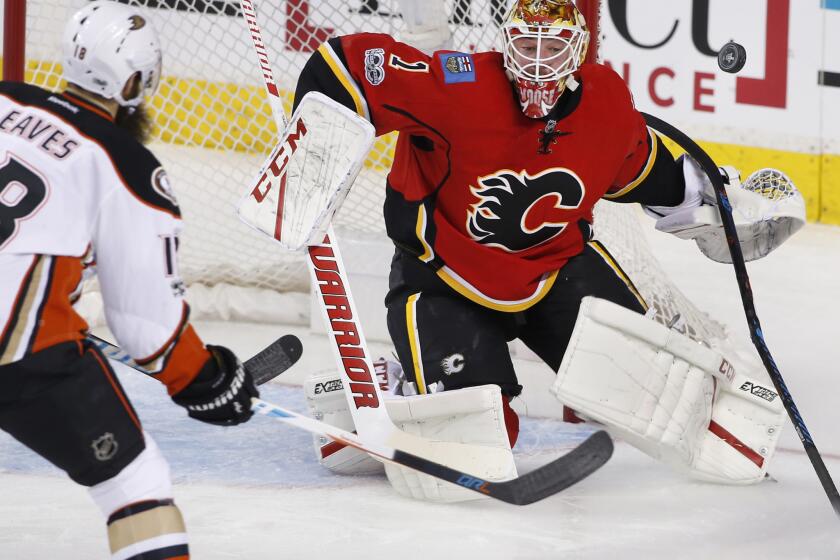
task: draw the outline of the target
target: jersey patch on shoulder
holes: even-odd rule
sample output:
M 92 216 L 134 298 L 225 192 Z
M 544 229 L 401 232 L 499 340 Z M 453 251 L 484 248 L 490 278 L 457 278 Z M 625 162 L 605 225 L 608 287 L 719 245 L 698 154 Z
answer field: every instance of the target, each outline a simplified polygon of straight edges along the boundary
M 368 82 L 373 86 L 378 86 L 385 80 L 385 72 L 384 68 L 385 60 L 385 51 L 381 48 L 366 49 L 364 56 L 365 60 L 365 75 Z
M 153 171 L 151 181 L 153 190 L 166 199 L 170 201 L 173 206 L 178 206 L 177 200 L 167 175 L 163 167 L 158 167 Z
M 441 64 L 444 76 L 444 80 L 446 84 L 461 83 L 468 83 L 476 81 L 476 75 L 472 55 L 468 54 L 455 52 L 456 53 L 442 53 L 438 54 Z

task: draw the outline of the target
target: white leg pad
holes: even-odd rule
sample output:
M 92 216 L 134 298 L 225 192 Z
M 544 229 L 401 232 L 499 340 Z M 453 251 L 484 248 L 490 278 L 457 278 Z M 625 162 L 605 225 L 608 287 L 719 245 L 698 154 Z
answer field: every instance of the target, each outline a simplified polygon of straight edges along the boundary
M 606 426 L 609 432 L 655 458 L 687 471 L 695 477 L 718 482 L 741 484 L 756 482 L 763 478 L 769 460 L 775 449 L 784 415 L 780 399 L 763 385 L 735 372 L 730 363 L 717 352 L 638 314 L 606 301 L 587 297 L 582 301 L 576 325 L 552 390 L 561 402 L 587 417 Z M 746 382 L 764 388 L 752 392 L 741 388 Z
M 145 449 L 117 475 L 88 489 L 91 496 L 106 518 L 114 512 L 130 504 L 148 500 L 161 500 L 173 498 L 169 465 L 161 453 L 156 443 L 149 433 L 144 431 Z
M 470 458 L 461 456 L 452 459 L 451 465 L 470 474 L 492 481 L 507 480 L 517 475 L 505 424 L 499 386 L 489 385 L 446 392 L 406 397 L 394 396 L 385 400 L 387 411 L 396 426 L 406 432 L 441 444 L 435 448 L 434 460 L 447 464 L 446 449 L 448 442 L 467 443 L 504 451 Z M 482 498 L 479 494 L 415 471 L 386 463 L 385 470 L 389 480 L 397 492 L 407 497 L 438 502 L 455 502 Z M 304 386 L 311 414 L 315 418 L 349 431 L 355 428 L 339 378 L 334 374 L 307 379 Z M 321 464 L 337 474 L 370 474 L 382 471 L 384 465 L 365 453 L 350 447 L 336 449 L 337 444 L 319 436 L 314 436 L 315 450 Z
M 308 378 L 304 383 L 304 390 L 311 417 L 347 431 L 355 431 L 355 426 L 347 402 L 340 377 L 334 373 Z M 383 465 L 366 453 L 355 448 L 336 443 L 324 436 L 313 434 L 313 445 L 320 464 L 334 473 L 342 475 L 369 475 L 383 472 Z
M 760 481 L 764 476 L 769 460 L 774 454 L 786 415 L 780 396 L 766 383 L 739 374 L 734 376 L 731 383 L 719 383 L 713 407 L 711 422 L 703 440 L 703 444 L 693 465 L 693 476 L 714 482 L 747 484 Z
M 506 452 L 495 455 L 494 463 L 487 461 L 488 455 L 473 460 L 459 455 L 456 468 L 487 480 L 494 481 L 508 480 L 518 476 L 505 425 L 502 399 L 499 387 L 495 385 L 487 385 L 425 395 L 387 399 L 386 404 L 389 414 L 396 425 L 406 432 L 435 441 L 465 443 L 499 449 Z M 441 502 L 454 502 L 481 499 L 483 495 L 394 464 L 385 464 L 385 470 L 389 480 L 396 491 L 402 495 L 426 501 Z M 438 458 L 441 463 L 448 464 L 447 460 Z

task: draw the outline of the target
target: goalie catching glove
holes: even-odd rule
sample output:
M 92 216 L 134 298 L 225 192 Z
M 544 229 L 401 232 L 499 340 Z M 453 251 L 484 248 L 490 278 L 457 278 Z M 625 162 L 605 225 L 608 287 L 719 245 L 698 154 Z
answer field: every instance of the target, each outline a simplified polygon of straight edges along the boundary
M 239 359 L 227 347 L 206 345 L 212 356 L 204 365 L 199 373 L 191 383 L 171 398 L 175 403 L 187 409 L 189 417 L 211 424 L 226 426 L 244 423 L 252 417 L 251 405 L 251 397 L 260 397 L 252 376 L 245 368 Z
M 789 177 L 780 171 L 768 168 L 756 171 L 742 184 L 737 170 L 730 166 L 720 168 L 745 261 L 755 260 L 767 255 L 802 227 L 806 219 L 804 199 Z M 681 156 L 685 181 L 685 198 L 683 203 L 675 207 L 645 206 L 645 212 L 657 218 L 656 229 L 684 239 L 694 239 L 703 254 L 712 260 L 724 263 L 732 263 L 713 187 L 707 175 L 691 157 L 685 155 Z

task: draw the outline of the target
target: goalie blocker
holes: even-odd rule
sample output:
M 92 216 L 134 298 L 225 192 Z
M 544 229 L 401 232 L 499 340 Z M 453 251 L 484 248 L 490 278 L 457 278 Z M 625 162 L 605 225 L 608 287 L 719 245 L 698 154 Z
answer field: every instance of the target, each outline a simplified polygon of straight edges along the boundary
M 756 483 L 764 478 L 769 460 L 774 454 L 785 415 L 781 399 L 767 384 L 735 371 L 731 363 L 715 351 L 673 330 L 607 301 L 588 297 L 583 300 L 567 352 L 551 390 L 559 400 L 582 416 L 605 425 L 608 432 L 628 442 L 647 454 L 688 473 L 695 478 L 721 483 L 740 484 Z
M 286 250 L 301 251 L 323 239 L 332 217 L 342 204 L 358 174 L 374 140 L 375 130 L 371 124 L 342 105 L 319 92 L 310 92 L 304 97 L 287 126 L 281 139 L 240 201 L 237 209 L 240 219 L 249 226 L 275 239 Z

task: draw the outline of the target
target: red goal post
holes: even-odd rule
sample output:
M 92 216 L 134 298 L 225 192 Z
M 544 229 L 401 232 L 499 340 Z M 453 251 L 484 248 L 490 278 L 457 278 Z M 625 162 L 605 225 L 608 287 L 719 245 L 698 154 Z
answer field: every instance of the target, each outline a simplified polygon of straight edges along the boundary
M 26 0 L 5 0 L 3 18 L 3 80 L 10 81 L 20 81 L 24 80 L 25 45 Z

